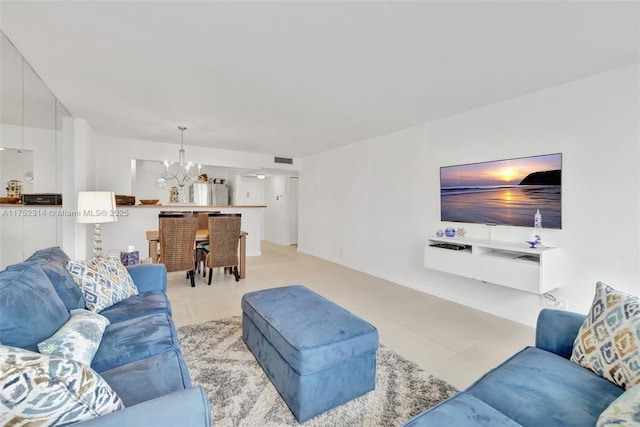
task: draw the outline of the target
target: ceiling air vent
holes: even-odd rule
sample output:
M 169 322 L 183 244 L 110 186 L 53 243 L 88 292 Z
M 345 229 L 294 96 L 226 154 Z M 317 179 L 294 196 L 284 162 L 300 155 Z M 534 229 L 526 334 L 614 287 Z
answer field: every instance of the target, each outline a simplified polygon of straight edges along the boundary
M 278 156 L 274 157 L 274 161 L 275 163 L 288 164 L 293 164 L 293 158 L 277 157 Z

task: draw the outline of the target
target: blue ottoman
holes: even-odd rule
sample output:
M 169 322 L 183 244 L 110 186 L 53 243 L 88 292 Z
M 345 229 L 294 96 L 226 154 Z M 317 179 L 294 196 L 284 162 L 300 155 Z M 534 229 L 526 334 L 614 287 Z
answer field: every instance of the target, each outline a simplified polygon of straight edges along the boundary
M 344 403 L 375 388 L 376 352 L 378 345 L 378 334 L 376 328 L 328 300 L 302 286 L 288 286 L 247 293 L 242 298 L 243 319 L 242 324 L 244 341 L 298 421 L 303 422 L 319 414 Z

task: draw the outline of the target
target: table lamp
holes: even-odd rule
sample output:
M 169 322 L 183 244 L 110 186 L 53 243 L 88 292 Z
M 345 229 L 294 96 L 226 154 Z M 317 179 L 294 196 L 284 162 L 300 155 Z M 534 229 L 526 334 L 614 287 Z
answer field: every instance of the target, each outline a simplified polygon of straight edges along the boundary
M 82 191 L 78 193 L 77 206 L 77 223 L 84 223 L 94 224 L 94 256 L 100 256 L 102 251 L 101 223 L 117 222 L 115 196 L 114 192 L 104 191 Z

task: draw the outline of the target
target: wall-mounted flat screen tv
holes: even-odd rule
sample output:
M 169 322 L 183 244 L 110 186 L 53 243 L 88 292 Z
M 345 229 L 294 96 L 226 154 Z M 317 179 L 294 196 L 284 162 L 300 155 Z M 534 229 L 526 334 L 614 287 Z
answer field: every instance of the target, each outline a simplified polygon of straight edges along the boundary
M 533 227 L 536 210 L 541 210 L 543 228 L 560 229 L 562 224 L 561 199 L 562 153 L 450 166 L 440 167 L 441 203 L 441 221 L 490 224 L 516 226 Z

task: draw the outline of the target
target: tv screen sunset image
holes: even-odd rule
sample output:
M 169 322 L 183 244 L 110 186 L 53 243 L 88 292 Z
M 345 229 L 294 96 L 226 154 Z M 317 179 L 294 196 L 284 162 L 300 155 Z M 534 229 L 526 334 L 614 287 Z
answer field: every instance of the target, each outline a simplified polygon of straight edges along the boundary
M 534 214 L 538 208 L 542 215 L 542 228 L 561 229 L 561 179 L 562 157 L 561 153 L 538 156 L 444 167 L 440 168 L 441 198 L 441 221 L 480 223 L 533 227 Z

